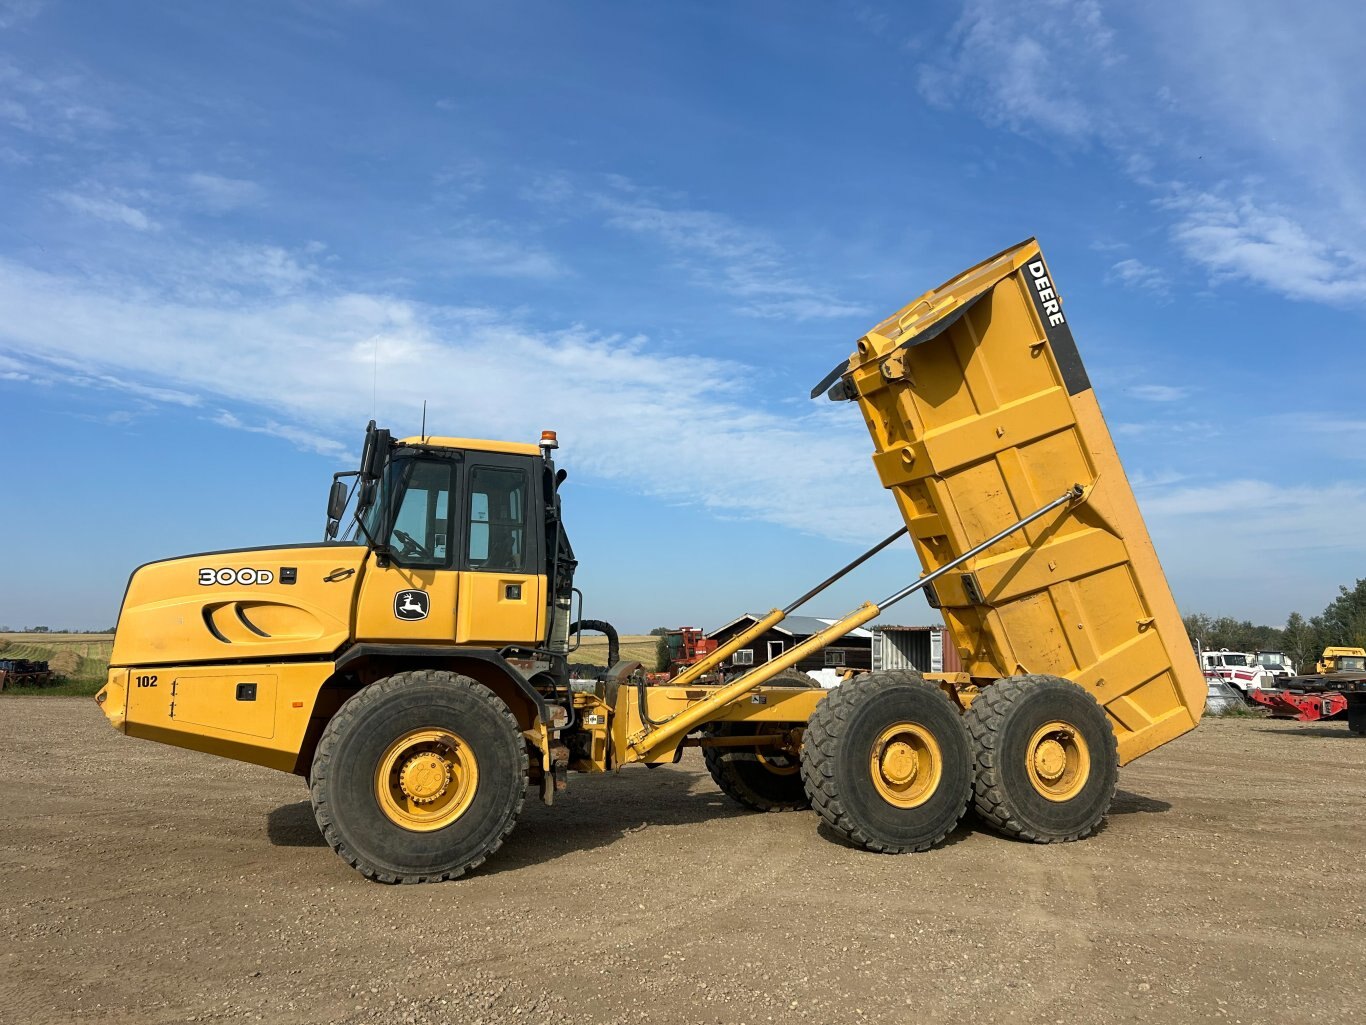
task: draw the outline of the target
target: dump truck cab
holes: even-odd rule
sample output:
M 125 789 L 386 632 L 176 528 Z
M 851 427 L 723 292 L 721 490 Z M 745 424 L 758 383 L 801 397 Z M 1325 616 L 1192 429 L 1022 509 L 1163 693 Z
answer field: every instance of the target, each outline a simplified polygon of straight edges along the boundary
M 367 460 L 357 475 L 353 539 L 368 549 L 358 588 L 354 638 L 361 643 L 492 645 L 500 649 L 519 644 L 542 655 L 537 671 L 563 676 L 564 639 L 569 625 L 567 616 L 559 616 L 559 658 L 549 658 L 557 601 L 567 614 L 575 561 L 560 517 L 552 452 L 556 443 L 549 431 L 540 445 L 446 437 L 413 437 L 391 442 L 372 425 L 367 432 Z M 340 518 L 329 515 L 328 534 L 335 534 Z M 336 512 L 335 489 L 329 513 Z
M 1330 646 L 1325 648 L 1317 666 L 1317 673 L 1322 674 L 1347 673 L 1361 674 L 1366 673 L 1366 650 L 1360 647 L 1340 646 Z
M 359 468 L 334 476 L 323 542 L 214 552 L 149 563 L 134 570 L 125 593 L 106 686 L 98 698 L 107 716 L 126 733 L 306 774 L 322 726 L 350 694 L 397 671 L 439 667 L 477 679 L 504 699 L 523 729 L 554 720 L 553 703 L 568 692 L 567 656 L 575 560 L 560 514 L 554 433 L 546 432 L 538 444 L 427 436 L 394 439 L 372 421 L 366 431 Z M 337 538 L 349 511 L 350 536 Z

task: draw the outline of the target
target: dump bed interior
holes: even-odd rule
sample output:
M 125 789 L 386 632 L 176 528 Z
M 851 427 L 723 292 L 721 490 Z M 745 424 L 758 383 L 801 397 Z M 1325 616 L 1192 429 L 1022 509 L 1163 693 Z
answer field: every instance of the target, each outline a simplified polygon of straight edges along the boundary
M 936 569 L 1061 495 L 1075 483 L 1086 489 L 1081 500 L 1051 513 L 935 582 L 929 597 L 940 609 L 966 672 L 979 683 L 1025 673 L 1061 675 L 1087 688 L 1106 709 L 1119 739 L 1120 761 L 1126 762 L 1193 728 L 1202 713 L 1207 688 L 1073 339 L 1056 287 L 1034 239 L 983 262 L 917 299 L 862 337 L 830 396 L 857 399 L 875 445 L 874 461 L 883 483 L 896 498 L 926 571 Z

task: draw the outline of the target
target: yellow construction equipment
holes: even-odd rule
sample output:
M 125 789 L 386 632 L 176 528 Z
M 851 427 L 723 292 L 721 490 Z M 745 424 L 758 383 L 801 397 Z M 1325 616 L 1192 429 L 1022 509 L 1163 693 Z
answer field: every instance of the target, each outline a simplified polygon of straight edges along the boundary
M 1321 675 L 1339 673 L 1366 673 L 1366 650 L 1360 647 L 1338 646 L 1328 646 L 1324 650 L 1316 668 L 1316 673 Z
M 209 553 L 149 564 L 134 571 L 122 607 L 107 684 L 96 698 L 112 723 L 127 734 L 291 771 L 307 778 L 319 827 L 333 849 L 369 878 L 390 882 L 450 879 L 483 862 L 514 826 L 529 781 L 549 804 L 571 770 L 589 772 L 678 761 L 684 747 L 699 746 L 718 786 L 755 810 L 814 809 L 836 835 L 872 851 L 920 852 L 944 840 L 971 803 L 1004 835 L 1048 843 L 1086 837 L 1106 815 L 1121 765 L 1195 727 L 1207 690 L 1079 356 L 1053 278 L 1032 238 L 931 290 L 871 330 L 812 393 L 855 402 L 873 437 L 875 468 L 900 507 L 906 526 L 807 592 L 657 687 L 639 683 L 635 664 L 616 664 L 588 690 L 572 684 L 566 658 L 585 622 L 573 580 L 576 562 L 563 521 L 552 431 L 536 445 L 424 436 L 396 440 L 370 423 L 358 470 L 333 478 L 324 543 Z M 927 679 L 907 669 L 860 675 L 827 692 L 788 672 L 799 661 L 920 590 L 941 610 L 964 671 Z M 702 683 L 729 655 L 907 533 L 925 573 L 881 601 L 868 603 L 776 658 L 724 684 Z M 354 497 L 353 536 L 336 539 Z

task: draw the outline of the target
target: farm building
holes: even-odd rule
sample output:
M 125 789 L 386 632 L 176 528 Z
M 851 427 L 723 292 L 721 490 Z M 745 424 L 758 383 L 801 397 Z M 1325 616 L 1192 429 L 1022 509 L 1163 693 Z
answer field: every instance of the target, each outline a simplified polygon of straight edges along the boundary
M 765 664 L 838 620 L 803 616 L 789 616 L 744 648 L 738 649 L 728 661 L 735 667 Z M 871 668 L 872 632 L 859 627 L 830 646 L 799 662 L 796 668 L 804 672 L 843 667 L 867 670 Z M 751 627 L 764 617 L 757 614 L 748 613 L 706 634 L 722 644 L 737 634 Z
M 856 629 L 825 649 L 799 662 L 796 668 L 812 675 L 827 687 L 839 681 L 839 669 L 871 670 L 912 668 L 924 673 L 961 672 L 960 656 L 952 644 L 944 645 L 945 633 L 943 626 L 913 626 L 887 625 Z M 768 662 L 836 621 L 818 617 L 790 616 L 744 648 L 738 649 L 729 661 L 733 667 L 741 668 Z M 759 621 L 760 615 L 748 613 L 708 633 L 707 637 L 721 644 Z

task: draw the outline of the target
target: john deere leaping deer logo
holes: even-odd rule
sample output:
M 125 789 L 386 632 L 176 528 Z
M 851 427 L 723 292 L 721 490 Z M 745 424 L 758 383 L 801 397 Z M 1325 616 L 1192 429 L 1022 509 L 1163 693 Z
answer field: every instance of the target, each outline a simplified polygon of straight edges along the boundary
M 394 614 L 399 620 L 410 621 L 417 621 L 427 618 L 429 611 L 429 594 L 423 590 L 405 590 L 396 593 L 394 603 Z

